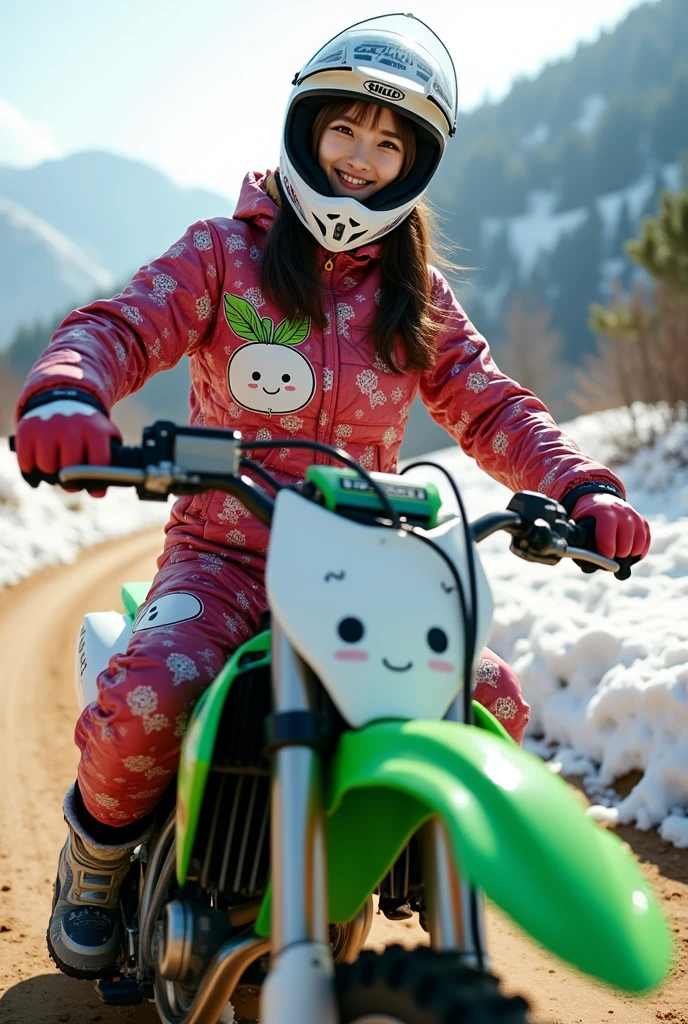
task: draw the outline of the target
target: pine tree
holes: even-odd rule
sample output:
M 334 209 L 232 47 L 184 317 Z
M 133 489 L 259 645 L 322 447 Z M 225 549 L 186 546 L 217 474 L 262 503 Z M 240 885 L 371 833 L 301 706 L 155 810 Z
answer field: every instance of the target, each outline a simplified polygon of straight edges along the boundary
M 651 277 L 673 291 L 688 295 L 688 187 L 681 193 L 662 192 L 659 212 L 657 218 L 646 218 L 643 222 L 639 239 L 626 243 L 626 252 L 633 261 L 647 270 Z

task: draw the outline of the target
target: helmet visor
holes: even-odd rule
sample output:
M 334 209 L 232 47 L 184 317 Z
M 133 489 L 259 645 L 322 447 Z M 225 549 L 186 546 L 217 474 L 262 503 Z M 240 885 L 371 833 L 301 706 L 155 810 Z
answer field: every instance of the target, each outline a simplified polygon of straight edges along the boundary
M 416 79 L 421 93 L 431 81 L 433 97 L 444 113 L 452 133 L 456 121 L 457 105 L 457 83 L 455 67 L 450 54 L 443 42 L 425 23 L 411 15 L 398 13 L 378 16 L 352 25 L 345 33 L 340 33 L 319 50 L 303 69 L 299 76 L 301 80 L 316 72 L 345 67 L 354 68 L 365 74 L 367 66 L 374 62 L 376 66 L 376 77 L 381 77 L 380 67 L 388 68 L 390 83 L 396 80 L 400 71 L 403 75 L 408 88 L 409 75 Z

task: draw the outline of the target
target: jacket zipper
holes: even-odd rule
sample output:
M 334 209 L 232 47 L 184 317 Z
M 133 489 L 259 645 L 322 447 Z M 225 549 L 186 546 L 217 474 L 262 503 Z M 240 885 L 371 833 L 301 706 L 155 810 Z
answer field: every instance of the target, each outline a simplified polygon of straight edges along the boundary
M 330 390 L 324 392 L 324 398 L 320 413 L 325 412 L 327 419 L 323 428 L 318 421 L 317 439 L 326 444 L 331 444 L 333 433 L 333 413 L 336 407 L 336 402 L 339 379 L 339 355 L 336 313 L 336 303 L 332 283 L 332 279 L 334 268 L 334 257 L 330 257 L 325 263 L 324 268 L 326 275 L 326 289 L 328 294 L 330 334 L 324 336 L 324 342 L 330 341 L 331 353 L 327 353 L 327 343 L 323 347 L 323 365 L 323 384 L 324 382 L 324 372 L 326 365 L 332 370 L 332 378 Z M 325 453 L 315 452 L 315 461 L 320 464 L 325 463 L 328 458 Z

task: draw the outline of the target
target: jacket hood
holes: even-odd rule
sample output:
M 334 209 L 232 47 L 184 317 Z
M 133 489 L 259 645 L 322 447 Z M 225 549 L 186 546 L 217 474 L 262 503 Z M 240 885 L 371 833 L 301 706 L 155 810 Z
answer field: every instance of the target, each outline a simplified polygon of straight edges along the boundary
M 243 181 L 233 218 L 253 222 L 256 226 L 266 231 L 270 229 L 280 208 L 265 190 L 268 178 L 278 172 L 278 171 L 248 172 Z M 374 243 L 346 253 L 333 254 L 318 245 L 318 261 L 321 266 L 332 256 L 336 256 L 338 264 L 360 265 L 379 256 L 381 251 L 381 243 Z
M 278 213 L 278 207 L 265 190 L 265 183 L 272 172 L 268 171 L 260 172 L 256 171 L 248 172 L 243 180 L 238 201 L 233 217 L 240 220 L 253 221 L 264 230 L 268 230 Z

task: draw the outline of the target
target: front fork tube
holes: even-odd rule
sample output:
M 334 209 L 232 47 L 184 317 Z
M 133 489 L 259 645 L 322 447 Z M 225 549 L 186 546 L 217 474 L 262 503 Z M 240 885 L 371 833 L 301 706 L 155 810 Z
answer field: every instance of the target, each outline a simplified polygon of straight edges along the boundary
M 421 844 L 426 914 L 433 949 L 457 951 L 467 966 L 482 970 L 489 970 L 489 961 L 485 950 L 484 903 L 481 892 L 461 878 L 454 859 L 445 825 L 435 817 L 422 829 Z M 459 694 L 452 703 L 444 716 L 446 721 L 464 722 L 464 694 Z M 469 677 L 474 678 L 474 670 Z
M 326 857 L 326 828 L 323 802 L 321 758 L 310 746 L 282 746 L 274 755 L 271 800 L 271 891 L 272 907 L 271 934 L 272 965 L 261 994 L 261 1021 L 265 1024 L 337 1024 L 338 1017 L 334 996 L 333 965 L 329 941 Z M 272 653 L 275 712 L 308 711 L 312 706 L 311 687 L 307 671 L 273 618 L 272 631 Z
M 421 834 L 421 847 L 425 910 L 433 949 L 458 952 L 465 966 L 487 971 L 489 965 L 485 951 L 484 930 L 484 907 L 481 893 L 459 876 L 445 826 L 439 818 L 433 818 L 423 828 Z

